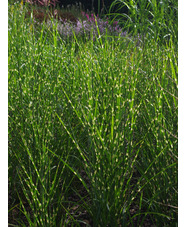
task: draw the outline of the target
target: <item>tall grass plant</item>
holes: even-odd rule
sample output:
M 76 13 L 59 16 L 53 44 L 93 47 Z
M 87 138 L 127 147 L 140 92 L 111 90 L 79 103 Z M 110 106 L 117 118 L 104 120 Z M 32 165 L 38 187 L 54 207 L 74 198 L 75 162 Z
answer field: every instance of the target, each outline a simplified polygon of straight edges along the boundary
M 146 223 L 165 226 L 177 225 L 177 113 L 178 109 L 177 90 L 178 83 L 177 72 L 177 45 L 174 34 L 165 42 L 160 42 L 156 32 L 153 37 L 147 34 L 147 39 L 141 41 L 120 36 L 112 38 L 109 34 L 101 35 L 98 25 L 96 38 L 92 33 L 84 39 L 80 39 L 74 32 L 72 39 L 66 40 L 59 33 L 56 22 L 52 21 L 51 30 L 43 23 L 38 27 L 33 25 L 33 19 L 25 20 L 25 9 L 19 4 L 9 5 L 9 140 L 9 205 L 10 223 L 19 226 L 82 226 L 82 224 L 89 226 L 142 226 Z M 133 9 L 134 0 L 127 4 Z M 137 32 L 144 34 L 143 26 Z

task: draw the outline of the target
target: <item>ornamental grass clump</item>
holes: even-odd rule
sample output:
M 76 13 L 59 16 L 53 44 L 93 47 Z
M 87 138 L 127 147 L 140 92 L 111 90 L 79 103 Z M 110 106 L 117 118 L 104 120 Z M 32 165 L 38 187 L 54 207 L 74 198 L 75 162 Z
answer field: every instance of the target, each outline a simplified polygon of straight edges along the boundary
M 100 22 L 105 24 L 107 36 L 110 24 L 94 15 L 82 15 L 82 20 L 77 21 L 76 25 L 69 22 L 51 18 L 47 23 L 51 22 L 52 29 L 48 29 L 43 21 L 37 29 L 33 17 L 25 20 L 25 6 L 20 14 L 20 3 L 9 5 L 8 48 L 8 76 L 9 94 L 8 98 L 9 122 L 9 174 L 8 178 L 9 188 L 9 226 L 32 226 L 36 227 L 45 226 L 96 226 L 119 226 L 123 227 L 140 226 L 177 226 L 178 207 L 177 203 L 178 191 L 178 179 L 177 174 L 178 154 L 177 150 L 178 142 L 178 54 L 176 37 L 170 35 L 170 40 L 165 43 L 156 38 L 160 31 L 156 30 L 157 34 L 153 38 L 147 33 L 145 41 L 139 48 L 134 41 L 125 38 L 104 36 L 104 29 L 100 28 Z M 57 29 L 69 23 L 69 35 L 75 37 L 68 42 L 64 42 Z M 77 35 L 85 36 L 85 29 L 91 36 L 87 43 Z M 116 33 L 120 22 L 110 23 Z M 143 25 L 139 32 L 140 36 L 144 34 Z M 95 27 L 95 40 L 92 35 Z M 177 29 L 176 25 L 172 24 L 173 28 Z

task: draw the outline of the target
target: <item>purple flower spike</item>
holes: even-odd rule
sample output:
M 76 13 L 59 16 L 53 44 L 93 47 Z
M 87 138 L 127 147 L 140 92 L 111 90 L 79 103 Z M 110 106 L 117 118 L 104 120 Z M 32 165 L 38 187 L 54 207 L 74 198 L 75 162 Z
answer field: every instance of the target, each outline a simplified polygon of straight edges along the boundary
M 114 21 L 113 24 L 115 27 L 118 23 L 118 21 Z
M 86 16 L 88 20 L 89 22 L 90 20 L 89 15 L 87 13 Z

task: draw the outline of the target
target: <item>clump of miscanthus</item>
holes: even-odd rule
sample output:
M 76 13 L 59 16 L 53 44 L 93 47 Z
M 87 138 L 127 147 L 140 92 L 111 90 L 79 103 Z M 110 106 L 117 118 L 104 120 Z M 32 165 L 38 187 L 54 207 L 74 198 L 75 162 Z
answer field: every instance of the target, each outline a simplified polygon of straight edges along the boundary
M 75 22 L 75 24 L 67 20 L 66 21 L 58 19 L 60 20 L 57 23 L 57 29 L 60 35 L 65 38 L 69 37 L 73 37 L 74 35 L 79 36 L 88 35 L 89 38 L 92 31 L 93 36 L 94 40 L 98 35 L 106 35 L 106 32 L 108 35 L 124 37 L 127 35 L 127 32 L 123 32 L 121 28 L 119 27 L 118 22 L 119 21 L 114 21 L 111 25 L 109 22 L 107 17 L 107 20 L 101 19 L 97 14 L 97 16 L 93 14 L 90 15 L 84 12 L 82 12 L 82 19 L 78 19 L 76 24 Z M 48 21 L 47 24 L 49 27 L 53 27 L 53 25 L 52 21 Z

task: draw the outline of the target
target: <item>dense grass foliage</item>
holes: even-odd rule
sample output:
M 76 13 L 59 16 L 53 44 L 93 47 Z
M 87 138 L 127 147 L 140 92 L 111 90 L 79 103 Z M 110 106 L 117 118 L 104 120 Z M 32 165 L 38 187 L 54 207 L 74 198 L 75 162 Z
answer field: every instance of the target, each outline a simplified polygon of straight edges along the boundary
M 164 0 L 160 1 L 154 0 L 114 0 L 110 8 L 110 12 L 114 8 L 117 12 L 109 14 L 117 18 L 120 18 L 121 24 L 125 23 L 129 30 L 133 34 L 138 33 L 146 35 L 147 34 L 158 42 L 163 42 L 171 38 L 176 45 L 178 41 L 178 0 Z M 127 14 L 118 12 L 117 11 L 121 11 L 124 9 L 128 12 Z
M 169 39 L 162 40 L 158 37 L 163 28 L 154 29 L 154 36 L 148 33 L 144 34 L 144 24 L 140 33 L 140 26 L 135 37 L 113 36 L 106 34 L 101 34 L 97 25 L 97 37 L 93 36 L 93 32 L 86 36 L 86 32 L 82 37 L 75 35 L 69 39 L 65 39 L 58 31 L 58 24 L 51 19 L 52 25 L 50 29 L 44 21 L 41 25 L 34 24 L 33 18 L 25 19 L 26 8 L 18 4 L 9 4 L 9 72 L 8 76 L 9 86 L 9 215 L 9 222 L 14 226 L 142 226 L 146 224 L 158 226 L 177 226 L 177 203 L 178 189 L 177 164 L 178 160 L 177 147 L 178 100 L 177 95 L 178 82 L 177 45 L 176 36 L 170 34 Z M 173 29 L 171 34 L 176 34 L 176 25 L 171 24 Z M 156 6 L 155 1 L 151 1 L 152 6 Z M 130 1 L 130 8 L 134 1 Z M 127 23 L 126 29 L 130 28 Z

